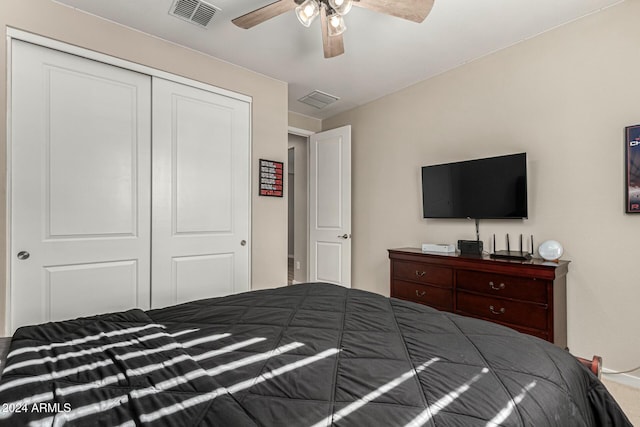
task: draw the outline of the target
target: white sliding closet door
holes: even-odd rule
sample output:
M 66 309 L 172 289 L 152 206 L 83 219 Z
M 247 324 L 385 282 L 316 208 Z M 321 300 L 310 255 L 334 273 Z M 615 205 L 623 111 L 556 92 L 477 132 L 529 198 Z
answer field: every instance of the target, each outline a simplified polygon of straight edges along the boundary
M 249 176 L 250 110 L 247 102 L 158 78 L 153 78 L 153 199 L 152 248 L 152 308 L 160 307 L 196 299 L 225 295 L 249 290 Z
M 145 75 L 15 40 L 12 44 L 11 99 L 11 213 L 11 289 L 11 331 L 22 325 L 70 318 L 135 307 L 148 308 L 150 301 L 150 150 L 151 110 L 150 77 Z

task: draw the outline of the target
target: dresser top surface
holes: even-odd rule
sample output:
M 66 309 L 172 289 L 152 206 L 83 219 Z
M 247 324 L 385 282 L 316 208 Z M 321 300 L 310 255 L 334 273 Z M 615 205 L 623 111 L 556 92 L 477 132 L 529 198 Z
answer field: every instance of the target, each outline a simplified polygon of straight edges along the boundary
M 390 256 L 394 253 L 403 254 L 420 255 L 426 257 L 439 257 L 443 259 L 460 259 L 458 260 L 485 262 L 503 264 L 508 264 L 537 267 L 546 267 L 555 268 L 562 267 L 566 268 L 570 261 L 566 260 L 550 261 L 535 257 L 528 260 L 522 260 L 500 259 L 491 258 L 489 254 L 478 255 L 466 254 L 461 254 L 458 252 L 449 253 L 429 252 L 424 252 L 419 248 L 397 248 L 393 249 L 388 249 Z

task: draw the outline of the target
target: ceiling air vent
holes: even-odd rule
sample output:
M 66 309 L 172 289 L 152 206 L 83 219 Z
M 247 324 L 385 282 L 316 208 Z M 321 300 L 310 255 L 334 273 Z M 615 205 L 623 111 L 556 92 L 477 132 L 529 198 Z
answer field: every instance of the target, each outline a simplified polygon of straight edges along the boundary
M 221 11 L 221 9 L 210 4 L 197 0 L 175 0 L 169 12 L 172 15 L 202 27 L 206 27 L 217 12 Z
M 316 108 L 321 109 L 339 100 L 340 98 L 323 92 L 318 90 L 314 90 L 314 91 L 302 97 L 298 101 Z

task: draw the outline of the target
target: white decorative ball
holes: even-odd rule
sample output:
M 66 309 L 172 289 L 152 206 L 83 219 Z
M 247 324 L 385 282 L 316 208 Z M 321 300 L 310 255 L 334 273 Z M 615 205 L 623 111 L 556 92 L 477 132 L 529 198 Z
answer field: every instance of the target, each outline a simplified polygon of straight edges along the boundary
M 540 245 L 538 249 L 539 255 L 544 259 L 548 261 L 553 261 L 557 260 L 562 256 L 563 252 L 563 247 L 558 241 L 552 240 L 547 240 Z

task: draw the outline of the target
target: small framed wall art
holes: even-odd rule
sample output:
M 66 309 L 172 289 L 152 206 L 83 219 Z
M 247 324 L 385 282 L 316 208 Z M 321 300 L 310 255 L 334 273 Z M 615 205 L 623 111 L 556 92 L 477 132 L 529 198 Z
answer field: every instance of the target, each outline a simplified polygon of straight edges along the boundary
M 625 150 L 626 170 L 625 177 L 626 181 L 625 185 L 626 199 L 626 213 L 640 213 L 640 125 L 630 126 L 625 128 Z
M 260 159 L 259 162 L 259 196 L 283 197 L 283 162 Z

